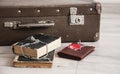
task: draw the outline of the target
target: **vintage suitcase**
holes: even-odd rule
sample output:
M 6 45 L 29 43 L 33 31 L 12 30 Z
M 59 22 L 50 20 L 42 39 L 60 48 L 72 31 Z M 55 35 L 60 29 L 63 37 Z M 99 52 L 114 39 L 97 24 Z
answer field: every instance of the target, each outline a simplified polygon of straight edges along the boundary
M 43 33 L 57 35 L 62 37 L 62 42 L 75 42 L 80 40 L 83 41 L 97 41 L 99 38 L 100 30 L 99 32 L 100 26 L 100 21 L 101 5 L 100 3 L 88 2 L 81 1 L 77 0 L 51 0 L 10 0 L 11 1 L 5 0 L 1 0 L 0 3 L 0 45 L 10 45 L 27 37 L 33 35 L 37 33 Z

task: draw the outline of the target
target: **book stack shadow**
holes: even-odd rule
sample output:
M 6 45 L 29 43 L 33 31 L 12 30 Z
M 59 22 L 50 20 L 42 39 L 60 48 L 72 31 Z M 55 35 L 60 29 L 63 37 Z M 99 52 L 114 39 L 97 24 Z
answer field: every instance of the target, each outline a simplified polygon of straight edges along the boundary
M 40 33 L 32 36 L 30 36 L 25 39 L 15 43 L 12 45 L 12 49 L 14 54 L 16 54 L 16 55 L 13 61 L 13 66 L 16 67 L 29 67 L 44 68 L 51 68 L 53 63 L 55 50 L 56 49 L 61 46 L 61 37 L 56 36 L 47 34 Z

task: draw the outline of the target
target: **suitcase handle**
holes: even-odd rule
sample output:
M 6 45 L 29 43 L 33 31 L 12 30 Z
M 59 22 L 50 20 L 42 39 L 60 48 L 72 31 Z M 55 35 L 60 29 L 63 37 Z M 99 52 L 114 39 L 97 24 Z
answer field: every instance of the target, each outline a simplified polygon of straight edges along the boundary
M 44 20 L 46 21 L 38 21 L 35 23 L 29 23 L 23 24 L 19 21 L 16 21 L 4 22 L 4 27 L 7 28 L 17 29 L 22 28 L 27 28 L 40 27 L 47 27 L 54 26 L 55 22 L 54 24 L 54 21 L 48 20 Z

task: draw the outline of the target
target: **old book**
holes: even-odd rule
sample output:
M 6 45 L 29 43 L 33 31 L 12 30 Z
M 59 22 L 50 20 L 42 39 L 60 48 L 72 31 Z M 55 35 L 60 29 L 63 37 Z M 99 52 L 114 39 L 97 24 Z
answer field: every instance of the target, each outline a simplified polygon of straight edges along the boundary
M 37 34 L 29 37 L 23 40 L 12 45 L 13 50 L 13 54 L 14 52 L 15 54 L 29 57 L 34 58 L 38 58 L 50 52 L 51 51 L 52 51 L 61 46 L 61 37 L 59 37 L 52 35 L 40 33 L 41 34 Z
M 85 46 L 81 44 L 82 45 L 78 44 L 72 44 L 66 47 L 60 51 L 58 52 L 58 56 L 63 57 L 61 58 L 66 58 L 76 60 L 80 60 L 87 56 L 89 54 L 93 51 L 94 51 L 94 48 L 96 47 L 92 46 Z
M 24 56 L 16 56 L 14 60 L 13 61 L 13 66 L 16 67 L 28 67 L 41 68 L 51 68 L 52 66 L 52 65 L 54 58 L 54 54 L 55 50 L 52 51 L 47 54 L 46 54 L 38 59 L 29 58 Z

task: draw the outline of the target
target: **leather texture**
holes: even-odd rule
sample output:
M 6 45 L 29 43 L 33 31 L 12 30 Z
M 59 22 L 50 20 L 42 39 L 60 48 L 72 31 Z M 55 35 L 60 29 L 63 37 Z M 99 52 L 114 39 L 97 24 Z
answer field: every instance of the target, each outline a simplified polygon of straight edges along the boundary
M 0 41 L 0 45 L 10 45 L 27 37 L 33 35 L 37 33 L 42 33 L 51 34 L 59 36 L 61 36 L 62 40 L 62 42 L 78 42 L 79 40 L 84 41 L 88 41 L 86 42 L 92 41 L 96 41 L 99 39 L 100 21 L 100 14 L 98 11 L 101 9 L 97 7 L 97 9 L 96 10 L 97 3 L 80 3 L 72 4 L 68 2 L 68 4 L 65 4 L 64 1 L 62 5 L 62 3 L 54 6 L 52 4 L 50 7 L 48 3 L 48 6 L 41 5 L 41 2 L 39 7 L 39 5 L 34 6 L 29 3 L 30 2 L 29 0 L 28 4 L 29 5 L 25 4 L 27 0 L 25 0 L 25 2 L 24 4 L 19 6 L 19 4 L 14 0 L 17 4 L 15 6 L 10 5 L 9 1 L 7 2 L 6 0 L 6 5 L 0 5 Z M 5 28 L 4 26 L 4 22 L 13 21 L 19 21 L 23 23 L 34 23 L 35 21 L 39 21 L 41 20 L 51 20 L 55 22 L 55 25 L 50 27 L 46 27 L 32 28 L 14 29 L 9 28 Z M 84 15 L 84 25 L 70 25 L 70 7 L 76 7 L 78 8 L 77 13 L 77 15 Z M 3 0 L 3 2 L 1 1 L 0 3 L 5 3 L 5 1 Z M 7 3 L 9 4 L 7 7 Z M 39 12 L 37 11 L 40 10 Z M 24 2 L 23 0 L 22 2 Z M 34 2 L 33 3 L 34 5 Z

